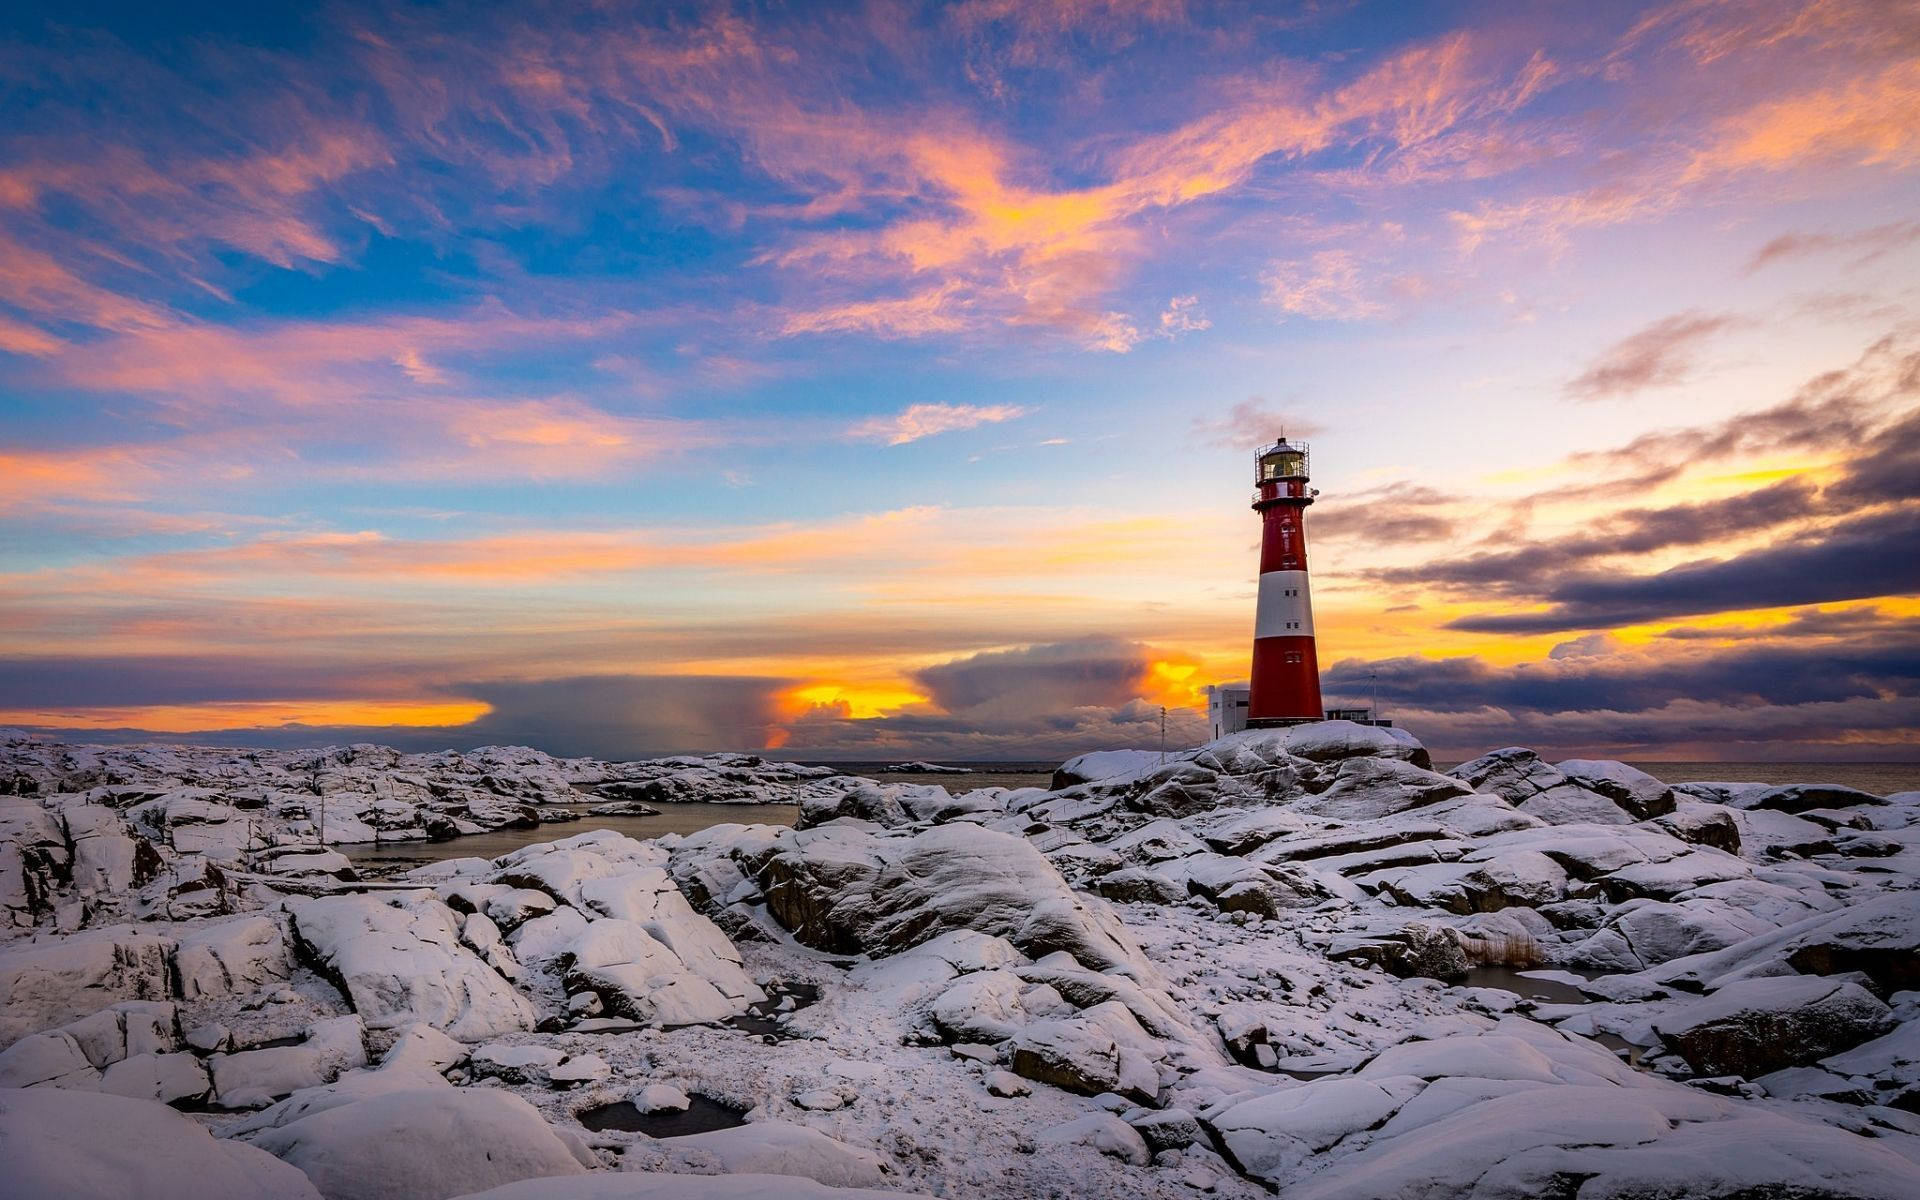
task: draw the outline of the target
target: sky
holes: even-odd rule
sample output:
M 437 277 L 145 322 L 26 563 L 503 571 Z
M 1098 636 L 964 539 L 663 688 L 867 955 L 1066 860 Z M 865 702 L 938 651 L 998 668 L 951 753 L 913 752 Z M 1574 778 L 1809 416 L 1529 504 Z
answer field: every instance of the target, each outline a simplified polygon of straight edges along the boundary
M 1113 746 L 1199 739 L 1205 686 L 1247 676 L 1260 525 L 1249 507 L 1253 448 L 1283 433 L 1312 443 L 1314 606 L 1328 703 L 1371 701 L 1446 758 L 1510 744 L 1643 760 L 1920 759 L 1920 5 L 1908 0 L 1213 4 L 1195 0 L 964 0 L 958 3 L 38 4 L 0 10 L 0 725 L 73 740 L 460 747 L 509 742 L 606 757 L 727 748 L 818 758 L 1042 759 Z

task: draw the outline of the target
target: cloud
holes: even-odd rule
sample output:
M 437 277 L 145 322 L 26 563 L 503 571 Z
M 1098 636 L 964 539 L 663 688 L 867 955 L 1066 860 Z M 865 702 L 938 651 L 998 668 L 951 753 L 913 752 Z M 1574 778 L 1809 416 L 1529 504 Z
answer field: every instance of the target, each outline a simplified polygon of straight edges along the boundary
M 940 403 L 921 403 L 912 405 L 897 414 L 872 418 L 856 423 L 848 429 L 847 436 L 858 440 L 883 442 L 889 445 L 902 445 L 933 436 L 1016 419 L 1029 414 L 1029 409 L 1012 405 L 960 405 Z
M 1644 577 L 1586 573 L 1544 587 L 1541 597 L 1552 606 L 1541 612 L 1482 614 L 1449 621 L 1447 628 L 1480 633 L 1537 633 L 1619 626 L 1717 612 L 1825 603 L 1920 593 L 1920 508 L 1872 514 L 1836 523 L 1816 537 L 1782 542 L 1722 560 L 1686 564 Z
M 1690 311 L 1662 319 L 1608 347 L 1585 371 L 1570 382 L 1565 389 L 1569 396 L 1583 400 L 1602 399 L 1682 383 L 1693 373 L 1699 353 L 1714 336 L 1741 323 L 1741 319 L 1728 314 L 1710 314 Z
M 1473 594 L 1535 595 L 1554 580 L 1592 566 L 1595 560 L 1642 555 L 1678 546 L 1692 546 L 1740 537 L 1819 514 L 1815 489 L 1809 481 L 1789 479 L 1765 488 L 1716 500 L 1657 508 L 1629 509 L 1599 520 L 1592 531 L 1555 539 L 1530 538 L 1521 548 L 1460 556 L 1455 553 L 1414 567 L 1379 568 L 1368 573 L 1370 578 L 1397 585 L 1417 584 Z M 1366 513 L 1377 507 L 1386 508 L 1391 522 L 1397 496 L 1391 493 L 1360 511 Z
M 1194 295 L 1172 297 L 1159 319 L 1159 327 L 1162 337 L 1173 338 L 1186 333 L 1202 331 L 1211 328 L 1212 323 L 1198 307 L 1198 298 Z
M 1798 258 L 1837 253 L 1852 255 L 1850 265 L 1858 267 L 1890 254 L 1920 240 L 1920 221 L 1899 221 L 1843 234 L 1790 232 L 1774 238 L 1761 247 L 1747 263 L 1745 270 L 1749 274 L 1777 262 Z
M 1342 540 L 1372 546 L 1385 546 L 1450 541 L 1462 524 L 1463 498 L 1423 485 L 1399 482 L 1364 491 L 1327 496 L 1325 508 L 1315 511 L 1310 530 L 1315 540 Z
M 1030 646 L 1017 649 L 986 652 L 916 672 L 914 677 L 949 714 L 972 714 L 984 709 L 1044 717 L 1086 707 L 1114 707 L 1139 697 L 1145 689 L 1152 653 L 1145 645 L 1096 636 L 1071 642 Z
M 1325 427 L 1312 419 L 1277 409 L 1263 397 L 1255 395 L 1236 403 L 1224 413 L 1216 416 L 1195 416 L 1191 423 L 1192 435 L 1204 445 L 1225 449 L 1251 451 L 1283 435 L 1297 440 L 1324 432 Z
M 1380 317 L 1388 311 L 1386 305 L 1374 296 L 1372 280 L 1364 278 L 1358 258 L 1348 250 L 1324 250 L 1305 260 L 1275 262 L 1261 278 L 1269 299 L 1284 312 L 1317 320 L 1359 321 Z

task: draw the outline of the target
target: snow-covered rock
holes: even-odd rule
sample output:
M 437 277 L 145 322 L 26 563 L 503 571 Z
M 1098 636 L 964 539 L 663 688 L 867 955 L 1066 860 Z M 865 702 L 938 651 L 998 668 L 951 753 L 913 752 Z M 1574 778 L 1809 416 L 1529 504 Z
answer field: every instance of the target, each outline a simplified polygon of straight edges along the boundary
M 392 1029 L 416 1022 L 426 1022 L 462 1040 L 474 1040 L 532 1027 L 535 1015 L 529 1002 L 461 942 L 458 916 L 429 892 L 392 895 L 337 895 L 288 904 L 294 932 L 302 951 L 335 981 L 369 1029 Z
M 320 1195 L 306 1174 L 249 1145 L 216 1139 L 186 1117 L 161 1104 L 114 1095 L 38 1088 L 28 1091 L 0 1088 L 0 1189 L 12 1196 L 67 1200 L 317 1200 Z
M 1727 984 L 1709 996 L 1656 1018 L 1653 1027 L 1662 1039 L 1703 1074 L 1754 1077 L 1787 1067 L 1810 1063 L 1882 1035 L 1890 1030 L 1895 1022 L 1886 1004 L 1854 982 L 1811 976 L 1787 976 L 1745 979 Z
M 583 1167 L 536 1109 L 520 1098 L 497 1090 L 440 1087 L 373 1095 L 319 1111 L 249 1135 L 252 1144 L 297 1167 L 328 1200 L 383 1200 L 397 1195 L 432 1200 L 465 1195 L 524 1179 L 579 1174 Z
M 767 1120 L 733 1128 L 674 1138 L 665 1143 L 670 1160 L 684 1170 L 715 1169 L 725 1173 L 797 1176 L 833 1187 L 871 1188 L 885 1185 L 886 1175 L 882 1160 L 873 1152 L 845 1144 L 806 1126 Z M 778 1194 L 779 1184 L 772 1191 L 764 1194 Z

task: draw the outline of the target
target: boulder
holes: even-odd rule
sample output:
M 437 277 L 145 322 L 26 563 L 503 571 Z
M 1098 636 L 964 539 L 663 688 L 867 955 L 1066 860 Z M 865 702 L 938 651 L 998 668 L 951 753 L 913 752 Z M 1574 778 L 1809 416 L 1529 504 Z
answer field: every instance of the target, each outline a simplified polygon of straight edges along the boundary
M 13 1196 L 65 1200 L 317 1200 L 321 1195 L 303 1172 L 243 1143 L 215 1139 L 200 1125 L 161 1104 L 114 1095 L 38 1088 L 28 1091 L 0 1089 L 0 1189 Z
M 378 1200 L 398 1196 L 427 1200 L 461 1196 L 521 1180 L 582 1173 L 582 1166 L 537 1110 L 525 1101 L 497 1089 L 430 1088 L 373 1095 L 314 1112 L 287 1123 L 248 1135 L 253 1144 L 299 1168 L 328 1200 Z
M 172 958 L 176 995 L 191 1000 L 257 991 L 274 982 L 287 980 L 292 966 L 280 925 L 268 915 L 253 915 L 184 931 Z
M 17 943 L 0 950 L 0 1048 L 30 1033 L 63 1025 L 123 1000 L 164 1000 L 170 994 L 168 960 L 173 941 L 123 925 L 82 932 L 56 940 Z
M 211 1087 L 207 1069 L 196 1056 L 190 1053 L 143 1053 L 122 1060 L 108 1067 L 101 1078 L 99 1091 L 165 1103 L 200 1099 L 208 1093 Z
M 1655 777 L 1628 765 L 1614 760 L 1566 760 L 1555 765 L 1576 786 L 1606 797 L 1636 820 L 1643 820 L 1675 812 L 1676 798 L 1672 788 Z
M 871 1151 L 850 1146 L 809 1127 L 784 1122 L 764 1121 L 727 1129 L 672 1138 L 662 1143 L 671 1161 L 685 1168 L 716 1167 L 724 1173 L 799 1177 L 832 1187 L 866 1188 L 883 1186 L 887 1182 L 884 1162 Z M 792 1195 L 783 1183 L 775 1183 L 759 1195 Z
M 1137 1167 L 1149 1166 L 1153 1153 L 1139 1131 L 1111 1113 L 1097 1112 L 1045 1129 L 1036 1138 L 1043 1145 L 1083 1145 Z
M 1377 1079 L 1337 1078 L 1313 1082 L 1299 1087 L 1274 1091 L 1230 1105 L 1208 1122 L 1234 1161 L 1244 1171 L 1260 1179 L 1277 1180 L 1292 1174 L 1304 1163 L 1351 1135 L 1362 1133 L 1382 1123 L 1425 1086 L 1422 1080 L 1409 1076 L 1385 1076 Z
M 48 1030 L 23 1038 L 0 1052 L 0 1088 L 26 1088 L 42 1086 L 96 1090 L 102 1075 L 71 1035 L 64 1030 Z
M 1732 982 L 1710 995 L 1653 1019 L 1653 1030 L 1698 1072 L 1705 1075 L 1733 1075 L 1752 1078 L 1791 1066 L 1806 1065 L 1884 1034 L 1896 1024 L 1887 1006 L 1859 985 L 1849 981 L 1807 976 L 1774 976 Z
M 339 895 L 288 904 L 297 947 L 336 984 L 370 1029 L 393 1029 L 417 1022 L 429 1023 L 458 1039 L 471 1041 L 532 1027 L 535 1018 L 530 1004 L 491 968 L 461 943 L 459 917 L 434 895 L 425 892 L 379 895 Z
M 1124 1005 L 1111 1000 L 1070 1017 L 1039 1021 L 1027 1026 L 1011 1041 L 1011 1070 L 1020 1076 L 1067 1090 L 1089 1095 L 1112 1092 L 1150 1103 L 1158 1096 L 1159 1078 L 1154 1062 L 1155 1043 Z
M 297 1045 L 268 1047 L 212 1056 L 209 1060 L 215 1100 L 219 1106 L 231 1109 L 260 1108 L 297 1090 L 329 1083 L 347 1069 L 365 1065 L 364 1027 L 357 1015 L 322 1020 L 310 1027 L 304 1040 Z

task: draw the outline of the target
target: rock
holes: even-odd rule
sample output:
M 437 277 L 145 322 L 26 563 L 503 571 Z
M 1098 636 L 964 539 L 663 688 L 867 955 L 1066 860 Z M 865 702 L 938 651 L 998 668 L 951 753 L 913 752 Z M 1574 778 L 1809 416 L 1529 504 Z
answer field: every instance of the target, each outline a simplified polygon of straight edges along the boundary
M 1653 776 L 1621 762 L 1610 760 L 1566 760 L 1555 765 L 1572 784 L 1608 798 L 1637 821 L 1673 813 L 1676 808 L 1676 798 L 1672 788 Z
M 400 1067 L 413 1068 L 442 1073 L 466 1061 L 469 1049 L 428 1024 L 417 1023 L 404 1028 L 381 1058 L 382 1068 Z
M 1734 794 L 1727 802 L 1733 807 L 1748 810 L 1768 810 L 1795 814 L 1814 809 L 1845 808 L 1859 806 L 1879 806 L 1887 803 L 1883 798 L 1852 788 L 1834 784 L 1796 784 Z
M 107 1068 L 100 1081 L 99 1090 L 113 1094 L 168 1103 L 181 1100 L 196 1100 L 206 1096 L 211 1086 L 207 1070 L 195 1055 L 188 1053 L 143 1053 L 122 1060 Z
M 393 1029 L 417 1022 L 429 1023 L 460 1040 L 475 1040 L 533 1027 L 534 1015 L 530 1004 L 493 970 L 461 944 L 459 917 L 428 892 L 393 895 L 339 895 L 288 904 L 300 950 L 337 984 L 370 1029 Z
M 488 898 L 485 905 L 485 913 L 501 930 L 510 931 L 526 921 L 556 910 L 557 901 L 545 892 L 530 888 L 509 888 Z
M 995 1096 L 1007 1098 L 1029 1095 L 1031 1091 L 1030 1086 L 1018 1076 L 1006 1070 L 995 1070 L 987 1073 L 984 1081 L 988 1091 Z
M 1161 874 L 1140 867 L 1128 867 L 1099 876 L 1091 884 L 1092 890 L 1109 900 L 1167 905 L 1182 902 L 1189 894 L 1185 886 Z
M 250 1134 L 252 1143 L 301 1169 L 329 1200 L 380 1200 L 397 1195 L 429 1200 L 465 1195 L 522 1179 L 581 1174 L 582 1166 L 535 1108 L 517 1097 L 498 1090 L 438 1087 L 374 1095 L 311 1113 L 282 1125 Z
M 1795 938 L 1788 949 L 1787 961 L 1795 970 L 1828 975 L 1859 970 L 1888 993 L 1906 990 L 1920 990 L 1920 906 L 1913 903 L 1910 895 L 1889 895 L 1850 907 L 1817 924 L 1817 928 Z
M 174 942 L 143 931 L 120 926 L 86 931 L 53 941 L 18 943 L 0 949 L 0 1048 L 32 1032 L 60 1026 L 124 1000 L 165 1000 L 170 994 L 168 959 Z
M 27 1088 L 45 1085 L 94 1091 L 100 1085 L 101 1073 L 66 1030 L 50 1030 L 24 1037 L 0 1053 L 0 1088 Z
M 847 1099 L 838 1091 L 827 1089 L 813 1089 L 794 1095 L 793 1102 L 802 1109 L 822 1112 L 835 1111 L 845 1106 Z
M 1140 1167 L 1148 1166 L 1153 1156 L 1140 1133 L 1111 1113 L 1096 1113 L 1042 1130 L 1037 1140 L 1044 1145 L 1086 1145 L 1103 1154 Z
M 1377 1079 L 1333 1078 L 1274 1092 L 1231 1105 L 1209 1122 L 1241 1168 L 1257 1178 L 1281 1179 L 1315 1155 L 1324 1152 L 1347 1136 L 1379 1125 L 1422 1090 L 1423 1082 L 1411 1076 L 1388 1076 Z
M 1026 840 L 965 823 L 933 827 L 909 837 L 880 838 L 859 830 L 836 827 L 779 833 L 757 873 L 771 914 L 803 943 L 832 952 L 897 953 L 948 931 L 969 930 L 1004 937 L 1035 957 L 1062 949 L 1091 969 L 1125 968 L 1149 976 L 1152 970 L 1124 928 L 1101 903 L 1072 892 L 1052 865 Z
M 1130 1120 L 1130 1124 L 1141 1136 L 1150 1150 L 1156 1154 L 1171 1149 L 1181 1149 L 1198 1144 L 1205 1145 L 1206 1134 L 1194 1116 L 1184 1108 L 1174 1107 L 1162 1110 L 1146 1112 Z
M 1379 966 L 1399 977 L 1421 976 L 1451 982 L 1466 978 L 1470 964 L 1460 939 L 1451 929 L 1420 922 L 1410 922 L 1386 934 L 1349 936 L 1336 939 L 1328 951 L 1329 958 Z
M 1048 790 L 1058 791 L 1084 783 L 1130 779 L 1144 774 L 1162 765 L 1163 755 L 1155 751 L 1129 750 L 1114 750 L 1087 753 L 1069 759 L 1053 772 Z
M 1884 1034 L 1895 1024 L 1889 1009 L 1870 993 L 1853 982 L 1806 976 L 1782 976 L 1742 980 L 1728 984 L 1711 995 L 1655 1018 L 1653 1030 L 1697 1071 L 1707 1075 L 1735 1075 L 1752 1078 L 1785 1068 L 1810 1063 Z
M 185 1034 L 185 1041 L 188 1047 L 201 1054 L 208 1054 L 227 1049 L 231 1041 L 231 1033 L 227 1026 L 217 1023 L 210 1023 L 196 1027 Z
M 161 1104 L 113 1095 L 40 1088 L 27 1091 L 0 1089 L 0 1188 L 12 1196 L 73 1200 L 316 1200 L 320 1195 L 303 1173 L 246 1144 L 213 1139 L 204 1128 Z
M 799 1177 L 762 1174 L 735 1174 L 708 1176 L 661 1172 L 611 1174 L 597 1173 L 571 1177 L 530 1180 L 497 1188 L 466 1198 L 470 1200 L 769 1200 L 776 1197 L 780 1200 L 931 1200 L 923 1193 L 832 1187 Z
M 691 1098 L 679 1088 L 665 1084 L 649 1084 L 636 1091 L 632 1096 L 632 1102 L 639 1111 L 648 1114 L 685 1111 L 691 1104 Z
M 570 1087 L 601 1082 L 611 1077 L 612 1069 L 606 1061 L 593 1053 L 573 1057 L 547 1071 L 548 1082 L 557 1087 Z
M 183 934 L 172 957 L 176 993 L 184 999 L 201 999 L 261 990 L 273 982 L 288 979 L 292 968 L 279 924 L 266 915 L 255 915 L 193 929 Z
M 554 1047 L 542 1045 L 510 1045 L 502 1043 L 492 1043 L 477 1047 L 469 1054 L 469 1066 L 475 1076 L 498 1078 L 510 1084 L 547 1084 L 551 1070 L 560 1066 L 567 1058 L 566 1053 Z
M 365 1065 L 364 1028 L 358 1017 L 350 1016 L 319 1021 L 309 1028 L 305 1041 L 297 1045 L 271 1047 L 213 1056 L 209 1061 L 216 1104 L 227 1109 L 260 1108 L 296 1090 L 328 1083 L 348 1069 Z
M 1717 805 L 1708 805 L 1689 800 L 1682 800 L 1674 812 L 1657 818 L 1653 823 L 1682 841 L 1722 850 L 1732 854 L 1741 853 L 1741 843 L 1739 826 L 1730 812 Z
M 976 972 L 963 976 L 933 1001 L 929 1012 L 949 1041 L 993 1043 L 1007 1040 L 1032 1019 L 1022 1003 L 1021 992 L 1027 985 L 1017 974 L 1003 969 Z
M 1157 1097 L 1160 1079 L 1153 1063 L 1154 1042 L 1124 1005 L 1111 1000 L 1071 1017 L 1040 1021 L 1026 1027 L 1011 1043 L 1011 1068 L 1016 1075 L 1088 1096 L 1111 1092 L 1149 1103 Z
M 751 1000 L 744 994 L 730 996 L 691 969 L 672 949 L 639 923 L 611 918 L 592 921 L 560 959 L 568 991 L 591 991 L 599 996 L 607 1013 L 639 1021 L 671 1026 L 718 1022 L 744 1011 Z M 738 986 L 750 987 L 755 998 L 765 995 L 742 976 Z
M 834 1187 L 865 1188 L 883 1186 L 887 1181 L 882 1159 L 870 1151 L 850 1146 L 808 1127 L 776 1121 L 768 1121 L 669 1139 L 661 1143 L 671 1162 L 691 1168 L 711 1164 L 727 1174 L 754 1173 L 801 1177 Z

